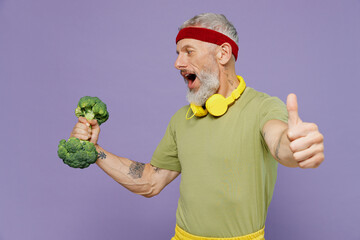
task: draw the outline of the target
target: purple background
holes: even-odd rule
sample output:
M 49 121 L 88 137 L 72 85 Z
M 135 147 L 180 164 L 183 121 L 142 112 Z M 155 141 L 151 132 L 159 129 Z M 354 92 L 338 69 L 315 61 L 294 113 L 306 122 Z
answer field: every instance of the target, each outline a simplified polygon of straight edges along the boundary
M 266 224 L 266 237 L 271 240 L 360 239 L 359 222 L 360 209 L 359 166 L 359 125 L 360 119 L 358 94 L 360 75 L 360 0 L 270 1 L 266 0 L 222 1 L 150 1 L 40 0 L 0 0 L 0 99 L 1 103 L 0 240 L 55 240 L 170 239 L 174 231 L 180 176 L 155 198 L 147 199 L 129 192 L 114 181 L 95 165 L 85 170 L 72 169 L 62 163 L 56 154 L 58 141 L 68 137 L 76 121 L 73 110 L 82 95 L 96 95 L 109 105 L 110 120 L 103 125 L 99 143 L 106 149 L 116 154 L 138 161 L 149 162 L 153 152 L 164 133 L 170 117 L 185 103 L 186 87 L 178 72 L 173 66 L 176 57 L 174 39 L 182 22 L 199 13 L 206 12 L 224 13 L 237 28 L 240 39 L 240 49 L 236 72 L 242 75 L 250 86 L 285 100 L 290 91 L 298 94 L 300 118 L 317 123 L 325 137 L 325 161 L 320 168 L 311 170 L 293 169 L 279 166 L 278 179 Z

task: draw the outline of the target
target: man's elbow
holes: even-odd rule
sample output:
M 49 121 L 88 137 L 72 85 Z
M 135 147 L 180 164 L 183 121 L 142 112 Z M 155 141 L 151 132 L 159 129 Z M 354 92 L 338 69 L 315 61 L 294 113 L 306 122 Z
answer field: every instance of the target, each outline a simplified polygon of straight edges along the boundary
M 145 184 L 135 192 L 137 194 L 143 196 L 147 198 L 149 198 L 153 197 L 157 195 L 161 192 L 162 188 L 159 184 L 154 181 L 147 181 L 146 184 Z
M 151 187 L 147 192 L 141 193 L 139 194 L 147 198 L 151 198 L 158 195 L 161 191 L 161 189 L 158 189 L 154 187 Z

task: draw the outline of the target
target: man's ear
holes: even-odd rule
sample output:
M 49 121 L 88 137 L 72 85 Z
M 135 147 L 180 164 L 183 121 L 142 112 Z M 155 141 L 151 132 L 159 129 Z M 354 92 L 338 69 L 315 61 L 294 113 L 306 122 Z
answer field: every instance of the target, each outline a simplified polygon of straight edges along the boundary
M 230 44 L 228 43 L 223 43 L 223 44 L 219 46 L 218 51 L 216 56 L 220 64 L 225 65 L 229 62 L 232 56 L 232 49 Z

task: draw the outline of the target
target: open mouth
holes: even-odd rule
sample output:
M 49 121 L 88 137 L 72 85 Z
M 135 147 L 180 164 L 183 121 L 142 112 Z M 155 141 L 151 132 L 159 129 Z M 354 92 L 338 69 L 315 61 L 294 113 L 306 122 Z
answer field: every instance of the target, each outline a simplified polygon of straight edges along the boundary
M 189 74 L 185 74 L 184 77 L 187 81 L 194 81 L 196 78 L 196 74 L 188 73 Z
M 197 75 L 194 73 L 185 71 L 181 71 L 180 73 L 184 79 L 185 83 L 187 84 L 189 89 L 191 89 L 195 88 L 196 84 Z

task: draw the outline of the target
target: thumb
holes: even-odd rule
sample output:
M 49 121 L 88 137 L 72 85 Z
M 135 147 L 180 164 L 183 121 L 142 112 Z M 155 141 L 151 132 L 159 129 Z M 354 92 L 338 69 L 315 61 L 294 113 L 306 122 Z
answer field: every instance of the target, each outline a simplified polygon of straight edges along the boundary
M 301 119 L 299 118 L 298 111 L 298 107 L 297 98 L 295 94 L 292 93 L 288 95 L 287 100 L 288 121 L 288 127 L 291 128 L 295 126 L 299 123 L 301 123 Z
M 92 127 L 92 128 L 97 127 L 99 126 L 97 120 L 95 119 L 91 119 L 93 120 L 89 120 L 89 122 Z
M 98 136 L 99 138 L 100 129 L 99 125 L 96 119 L 93 119 L 89 121 L 89 122 L 91 126 L 91 137 L 90 142 L 95 143 L 93 144 L 97 144 Z
M 82 123 L 89 127 L 90 125 L 88 121 L 85 117 L 79 117 L 78 119 L 80 123 Z

